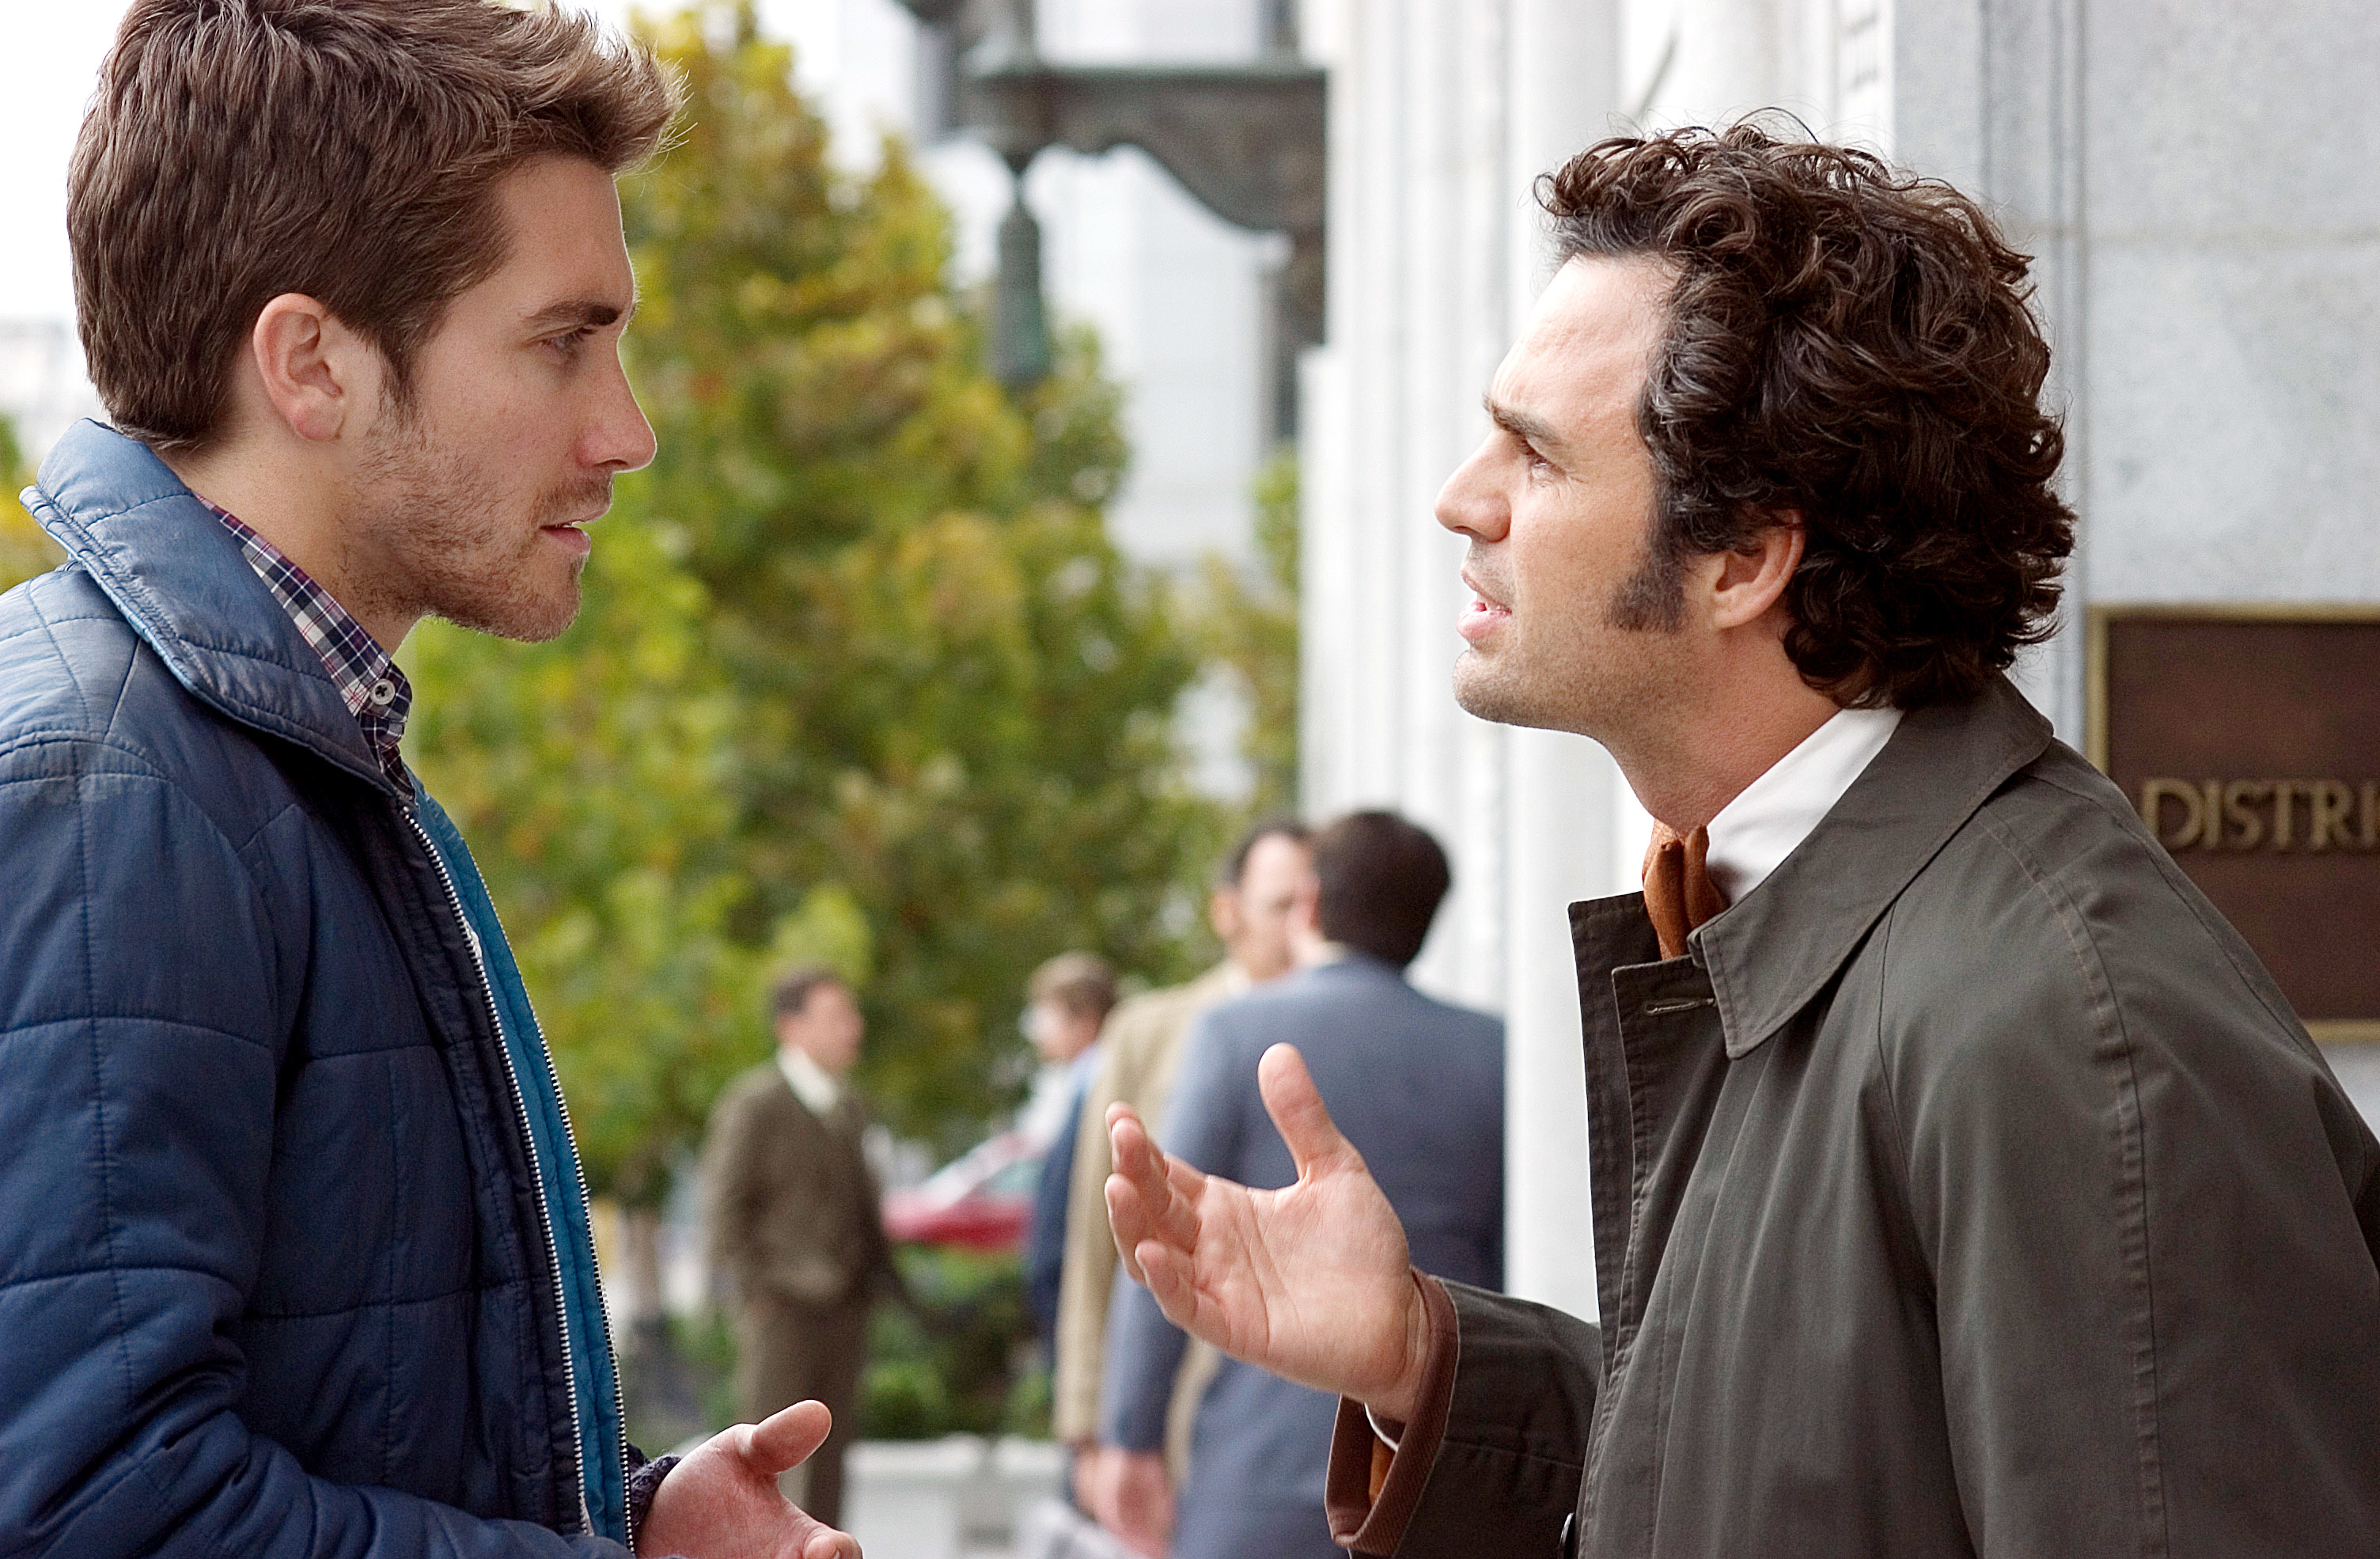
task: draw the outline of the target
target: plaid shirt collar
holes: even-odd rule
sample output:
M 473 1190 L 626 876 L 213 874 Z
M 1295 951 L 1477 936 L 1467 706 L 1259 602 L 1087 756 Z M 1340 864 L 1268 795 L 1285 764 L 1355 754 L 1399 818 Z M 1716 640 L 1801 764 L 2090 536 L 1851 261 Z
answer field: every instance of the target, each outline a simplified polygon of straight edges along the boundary
M 398 751 L 412 698 L 409 682 L 390 655 L 326 590 L 263 537 L 225 510 L 201 498 L 201 502 L 241 543 L 246 561 L 274 596 L 320 658 L 327 675 L 359 724 L 389 779 L 402 791 L 413 788 Z

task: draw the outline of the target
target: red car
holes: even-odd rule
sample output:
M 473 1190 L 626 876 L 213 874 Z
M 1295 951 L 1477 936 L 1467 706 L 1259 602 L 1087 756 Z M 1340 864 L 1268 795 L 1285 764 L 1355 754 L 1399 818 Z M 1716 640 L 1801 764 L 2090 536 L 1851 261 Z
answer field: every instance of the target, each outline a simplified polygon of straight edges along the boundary
M 1033 1194 L 1042 1159 L 1041 1148 L 1021 1133 L 1011 1131 L 990 1138 L 940 1170 L 917 1188 L 888 1192 L 883 1199 L 883 1218 L 888 1236 L 896 1242 L 953 1246 L 990 1252 L 1014 1251 L 1024 1244 L 1031 1216 Z

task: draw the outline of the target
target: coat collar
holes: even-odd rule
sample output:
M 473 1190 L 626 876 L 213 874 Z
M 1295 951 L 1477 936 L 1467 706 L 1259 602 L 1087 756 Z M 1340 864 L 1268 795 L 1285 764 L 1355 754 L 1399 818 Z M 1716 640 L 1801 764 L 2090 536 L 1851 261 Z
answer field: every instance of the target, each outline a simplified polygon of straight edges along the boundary
M 186 689 L 226 718 L 303 747 L 339 768 L 388 791 L 392 788 L 358 722 L 297 627 L 244 559 L 239 543 L 151 449 L 114 430 L 86 419 L 67 431 L 43 462 L 34 489 L 24 495 L 35 518 L 102 589 Z
M 1889 742 L 1806 839 L 1757 888 L 1693 933 L 1689 947 L 1708 972 L 1730 1060 L 1740 1058 L 1768 1040 L 1832 979 L 1902 890 L 2007 780 L 2039 757 L 2051 742 L 2051 726 L 2004 676 L 1972 702 L 1911 712 Z

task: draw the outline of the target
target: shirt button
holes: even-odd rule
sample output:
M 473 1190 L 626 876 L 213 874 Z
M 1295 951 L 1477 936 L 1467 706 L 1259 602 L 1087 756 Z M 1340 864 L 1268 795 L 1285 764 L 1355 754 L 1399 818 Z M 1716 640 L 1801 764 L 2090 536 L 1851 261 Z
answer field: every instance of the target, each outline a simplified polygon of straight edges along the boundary
M 393 702 L 396 694 L 396 687 L 392 679 L 383 677 L 374 684 L 369 694 L 370 700 L 375 706 L 385 708 Z

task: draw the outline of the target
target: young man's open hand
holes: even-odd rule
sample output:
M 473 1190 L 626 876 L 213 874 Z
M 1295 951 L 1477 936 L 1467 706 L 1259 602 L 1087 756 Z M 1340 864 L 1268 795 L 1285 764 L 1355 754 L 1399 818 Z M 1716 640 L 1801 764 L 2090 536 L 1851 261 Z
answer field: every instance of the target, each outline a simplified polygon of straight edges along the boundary
M 855 1538 L 826 1526 L 783 1498 L 777 1476 L 806 1460 L 827 1439 L 832 1416 L 820 1401 L 802 1401 L 778 1411 L 758 1425 L 736 1425 L 710 1438 L 662 1478 L 638 1538 L 640 1553 L 694 1559 L 860 1559 L 861 1550 Z

